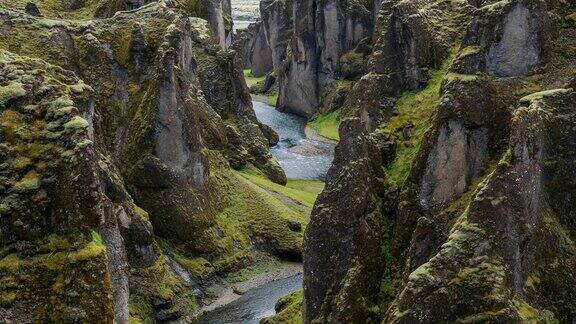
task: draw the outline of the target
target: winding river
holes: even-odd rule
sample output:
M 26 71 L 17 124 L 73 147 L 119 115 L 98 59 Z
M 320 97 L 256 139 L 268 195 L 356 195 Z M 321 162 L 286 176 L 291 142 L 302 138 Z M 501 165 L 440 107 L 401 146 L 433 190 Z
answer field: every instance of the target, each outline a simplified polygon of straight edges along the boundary
M 294 276 L 270 282 L 257 288 L 250 290 L 244 294 L 238 299 L 205 315 L 199 322 L 201 324 L 224 324 L 241 323 L 256 324 L 263 318 L 271 316 L 275 314 L 274 305 L 281 297 L 299 289 L 302 287 L 302 273 Z
M 271 148 L 271 152 L 285 171 L 288 178 L 297 179 L 318 179 L 323 180 L 332 161 L 335 143 L 322 141 L 307 138 L 305 131 L 306 120 L 294 115 L 277 111 L 274 107 L 258 101 L 253 101 L 254 110 L 259 121 L 271 127 L 278 133 L 280 140 L 278 144 Z M 302 273 L 289 277 L 273 281 L 248 291 L 235 301 L 208 313 L 200 319 L 198 323 L 207 324 L 258 323 L 262 319 L 275 314 L 274 306 L 278 299 L 302 287 Z
M 261 102 L 253 101 L 254 110 L 259 121 L 271 127 L 278 133 L 280 140 L 278 144 L 270 149 L 272 154 L 280 164 L 289 179 L 311 179 L 324 180 L 326 174 L 333 160 L 334 143 L 307 138 L 304 131 L 306 122 L 305 119 L 291 114 L 280 112 L 271 106 Z

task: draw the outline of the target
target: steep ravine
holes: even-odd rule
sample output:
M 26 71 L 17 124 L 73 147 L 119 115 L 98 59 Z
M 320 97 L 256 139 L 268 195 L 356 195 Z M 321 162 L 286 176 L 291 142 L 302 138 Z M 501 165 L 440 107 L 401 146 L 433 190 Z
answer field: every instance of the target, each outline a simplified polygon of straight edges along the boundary
M 303 233 L 312 203 L 321 188 L 315 181 L 289 181 L 269 150 L 277 134 L 257 120 L 234 52 L 223 47 L 218 18 L 213 25 L 195 15 L 210 19 L 220 16 L 221 2 L 207 12 L 181 1 L 87 1 L 75 3 L 44 2 L 32 7 L 21 1 L 1 0 L 0 5 L 0 215 L 0 297 L 0 315 L 3 320 L 21 323 L 38 322 L 136 322 L 169 321 L 189 318 L 199 310 L 202 297 L 181 270 L 185 270 L 201 287 L 224 277 L 238 277 L 242 271 L 257 268 L 261 260 L 300 259 Z
M 204 311 L 206 322 L 248 321 L 264 323 L 576 323 L 576 15 L 576 2 L 568 0 L 269 0 L 259 2 L 257 20 L 241 33 L 233 34 L 233 6 L 230 0 L 0 0 L 0 323 L 141 323 L 192 322 Z M 335 140 L 337 144 L 306 136 L 306 129 Z M 265 98 L 266 104 L 252 102 L 251 93 Z
M 277 299 L 302 288 L 302 282 L 301 267 L 291 266 L 287 267 L 283 263 L 267 270 L 268 274 L 261 276 L 261 282 L 241 284 L 234 284 L 232 290 L 225 291 L 221 298 L 215 302 L 217 309 L 208 305 L 208 312 L 198 319 L 198 323 L 258 323 L 262 319 L 274 315 Z M 257 96 L 253 104 L 256 116 L 260 122 L 271 127 L 280 136 L 277 144 L 271 147 L 271 152 L 286 172 L 288 179 L 324 179 L 333 158 L 334 144 L 328 140 L 312 139 L 307 138 L 304 132 L 305 120 L 297 116 L 286 113 L 280 112 L 265 103 L 257 101 Z M 276 267 L 286 270 L 278 272 Z M 242 286 L 251 287 L 247 291 Z

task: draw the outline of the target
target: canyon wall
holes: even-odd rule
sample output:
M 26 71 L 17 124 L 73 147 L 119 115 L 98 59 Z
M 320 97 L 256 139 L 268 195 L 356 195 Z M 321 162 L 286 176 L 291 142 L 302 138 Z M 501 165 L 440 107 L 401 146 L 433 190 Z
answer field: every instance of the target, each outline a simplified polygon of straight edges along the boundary
M 341 78 L 338 64 L 342 55 L 352 50 L 363 41 L 368 41 L 372 34 L 376 14 L 379 9 L 379 1 L 331 1 L 321 2 L 311 0 L 293 2 L 293 32 L 289 45 L 288 54 L 281 70 L 278 73 L 279 93 L 278 106 L 280 110 L 294 113 L 309 118 L 317 112 L 324 89 L 336 79 Z
M 260 2 L 260 20 L 248 28 L 243 48 L 247 68 L 252 68 L 252 72 L 257 76 L 269 74 L 275 82 L 279 95 L 277 106 L 279 110 L 289 112 L 309 118 L 319 111 L 324 103 L 324 97 L 334 90 L 331 86 L 335 81 L 343 79 L 355 79 L 359 74 L 363 60 L 370 50 L 371 37 L 378 11 L 381 5 L 380 1 L 337 1 L 321 2 L 313 0 L 307 1 L 271 0 Z M 355 65 L 352 71 L 348 68 L 350 61 Z
M 294 223 L 302 221 L 293 212 L 278 207 L 260 190 L 232 170 L 251 164 L 276 183 L 286 183 L 286 176 L 268 150 L 278 136 L 256 120 L 238 57 L 215 42 L 209 23 L 161 1 L 111 15 L 106 19 L 93 18 L 98 3 L 88 1 L 71 9 L 44 3 L 38 5 L 39 15 L 29 15 L 20 1 L 0 1 L 0 134 L 2 163 L 0 167 L 1 252 L 0 257 L 0 316 L 10 322 L 55 322 L 114 321 L 123 323 L 128 320 L 163 321 L 189 318 L 197 309 L 204 292 L 191 288 L 190 278 L 175 272 L 184 268 L 197 283 L 237 270 L 252 262 L 252 253 L 267 253 L 283 257 L 301 255 L 302 233 L 294 230 Z
M 576 285 L 573 267 L 575 262 L 573 197 L 576 192 L 572 181 L 576 160 L 573 138 L 576 70 L 574 4 L 558 1 L 463 1 L 453 2 L 413 1 L 384 2 L 374 33 L 375 41 L 366 74 L 355 84 L 343 107 L 339 142 L 334 163 L 329 172 L 325 189 L 315 204 L 305 237 L 304 256 L 304 322 L 384 322 L 389 323 L 570 321 L 576 318 L 576 302 L 570 292 Z

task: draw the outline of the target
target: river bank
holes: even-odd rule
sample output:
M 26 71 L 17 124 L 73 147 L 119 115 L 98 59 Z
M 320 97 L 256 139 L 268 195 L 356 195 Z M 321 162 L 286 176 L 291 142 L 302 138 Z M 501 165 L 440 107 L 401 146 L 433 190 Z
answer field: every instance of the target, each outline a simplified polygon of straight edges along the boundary
M 218 312 L 218 310 L 236 301 L 249 292 L 272 282 L 292 277 L 303 273 L 303 268 L 301 263 L 293 262 L 280 261 L 263 272 L 256 275 L 247 280 L 234 283 L 217 282 L 205 290 L 210 291 L 219 291 L 215 299 L 204 300 L 205 304 L 196 315 L 196 320 L 203 324 L 204 317 L 209 315 L 212 312 Z
M 308 214 L 317 195 L 323 186 L 315 186 L 316 182 L 321 183 L 332 162 L 335 142 L 320 136 L 313 129 L 306 127 L 306 119 L 278 111 L 268 103 L 270 97 L 262 95 L 252 95 L 254 110 L 259 121 L 269 126 L 277 132 L 280 140 L 277 145 L 270 148 L 272 154 L 285 171 L 287 176 L 293 183 L 281 188 L 248 170 L 239 172 L 243 177 L 275 196 L 282 196 L 285 204 L 291 208 L 303 210 Z M 225 278 L 215 282 L 204 289 L 214 297 L 202 299 L 203 305 L 196 317 L 198 323 L 228 323 L 242 321 L 242 323 L 258 323 L 259 319 L 274 315 L 274 305 L 279 298 L 301 288 L 303 267 L 301 263 L 281 261 L 264 263 L 257 273 L 248 269 L 246 274 L 237 276 L 250 278 L 233 282 L 239 278 Z M 304 187 L 306 192 L 314 188 L 312 196 L 304 193 Z

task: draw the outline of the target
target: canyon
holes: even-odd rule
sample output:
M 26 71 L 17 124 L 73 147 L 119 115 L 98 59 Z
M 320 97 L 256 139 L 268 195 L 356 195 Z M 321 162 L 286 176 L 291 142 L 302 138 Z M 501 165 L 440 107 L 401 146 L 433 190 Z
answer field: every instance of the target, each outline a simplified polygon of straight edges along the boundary
M 200 0 L 0 0 L 0 318 L 7 323 L 57 322 L 152 323 L 156 322 L 245 323 L 420 323 L 443 322 L 570 323 L 576 321 L 576 121 L 576 3 L 569 0 L 271 0 L 260 1 Z

